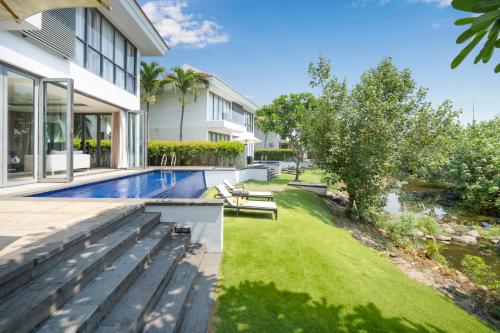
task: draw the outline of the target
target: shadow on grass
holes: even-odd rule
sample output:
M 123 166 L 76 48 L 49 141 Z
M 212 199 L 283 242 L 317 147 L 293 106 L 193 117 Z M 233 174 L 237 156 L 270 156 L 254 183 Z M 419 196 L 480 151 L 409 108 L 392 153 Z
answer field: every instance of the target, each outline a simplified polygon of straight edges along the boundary
M 326 300 L 315 301 L 306 293 L 278 290 L 274 283 L 242 281 L 238 286 L 223 289 L 218 300 L 219 304 L 219 319 L 216 328 L 216 332 L 234 332 L 238 331 L 251 332 L 338 332 L 342 333 L 361 332 L 448 333 L 430 324 L 423 325 L 415 323 L 405 318 L 393 317 L 384 317 L 380 310 L 372 303 L 356 306 L 349 314 L 343 305 L 336 306 L 327 304 Z

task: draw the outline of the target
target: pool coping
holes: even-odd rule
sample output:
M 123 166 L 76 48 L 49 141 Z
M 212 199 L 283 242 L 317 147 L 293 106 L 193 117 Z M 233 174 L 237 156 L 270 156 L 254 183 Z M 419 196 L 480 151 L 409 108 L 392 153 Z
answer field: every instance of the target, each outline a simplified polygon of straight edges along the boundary
M 77 180 L 67 183 L 61 183 L 60 185 L 56 185 L 57 183 L 47 183 L 55 186 L 49 188 L 33 190 L 20 191 L 13 194 L 1 194 L 0 199 L 15 198 L 41 198 L 39 197 L 31 197 L 31 196 L 43 193 L 63 190 L 84 185 L 126 177 L 151 172 L 156 170 L 190 171 L 235 171 L 235 168 L 204 167 L 172 167 L 174 168 L 166 167 L 156 167 L 152 166 L 144 169 L 132 170 L 134 169 L 126 169 L 123 171 L 130 171 L 130 173 L 126 175 L 118 174 L 103 174 L 103 176 L 87 180 Z M 155 199 L 153 198 L 87 198 L 97 200 L 106 199 L 119 199 L 123 200 L 128 199 Z M 88 199 L 86 198 L 70 198 L 73 199 Z M 60 199 L 70 199 L 68 198 L 57 198 Z M 57 199 L 53 197 L 52 199 Z

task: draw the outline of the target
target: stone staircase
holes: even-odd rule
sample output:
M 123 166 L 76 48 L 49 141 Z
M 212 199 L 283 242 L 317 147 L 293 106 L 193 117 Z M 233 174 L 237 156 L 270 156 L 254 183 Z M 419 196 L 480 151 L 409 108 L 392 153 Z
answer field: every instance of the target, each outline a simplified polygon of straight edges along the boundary
M 270 167 L 267 167 L 267 180 L 270 180 L 276 177 L 277 175 L 277 174 L 274 168 Z
M 16 262 L 0 260 L 0 332 L 203 332 L 207 331 L 213 293 L 220 256 L 206 252 L 206 246 L 190 243 L 190 233 L 175 233 L 173 224 L 160 223 L 160 213 L 146 213 L 143 206 L 138 206 L 126 214 L 119 215 L 73 233 L 69 236 L 49 242 L 25 255 L 23 259 Z

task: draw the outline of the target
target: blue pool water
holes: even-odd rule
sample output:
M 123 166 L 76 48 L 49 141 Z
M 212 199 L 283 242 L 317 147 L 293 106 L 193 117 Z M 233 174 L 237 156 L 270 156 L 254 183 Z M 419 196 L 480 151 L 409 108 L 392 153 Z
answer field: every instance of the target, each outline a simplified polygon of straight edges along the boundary
M 205 176 L 203 171 L 164 171 L 157 170 L 149 172 L 91 183 L 53 191 L 31 195 L 34 197 L 53 197 L 76 198 L 197 198 L 206 190 Z

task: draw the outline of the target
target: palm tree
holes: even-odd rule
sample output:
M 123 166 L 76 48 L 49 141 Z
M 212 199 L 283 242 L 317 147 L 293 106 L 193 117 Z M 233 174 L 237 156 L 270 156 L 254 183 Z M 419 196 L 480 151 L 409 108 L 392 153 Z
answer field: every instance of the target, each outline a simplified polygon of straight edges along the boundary
M 166 81 L 164 77 L 166 71 L 164 67 L 160 66 L 157 62 L 152 62 L 149 64 L 141 60 L 140 84 L 141 90 L 141 98 L 146 104 L 146 114 L 149 116 L 149 112 L 150 104 L 155 104 L 157 100 L 157 97 L 164 93 L 165 89 Z M 147 143 L 149 140 L 149 117 L 147 119 L 145 131 L 146 141 Z
M 172 68 L 172 73 L 169 73 L 166 77 L 167 84 L 170 84 L 178 96 L 181 107 L 180 134 L 179 139 L 182 143 L 183 135 L 183 122 L 185 107 L 185 105 L 189 103 L 189 99 L 192 95 L 194 101 L 196 101 L 200 94 L 199 85 L 204 83 L 207 88 L 208 86 L 207 74 L 198 72 L 191 69 L 185 70 L 182 68 L 177 66 Z

